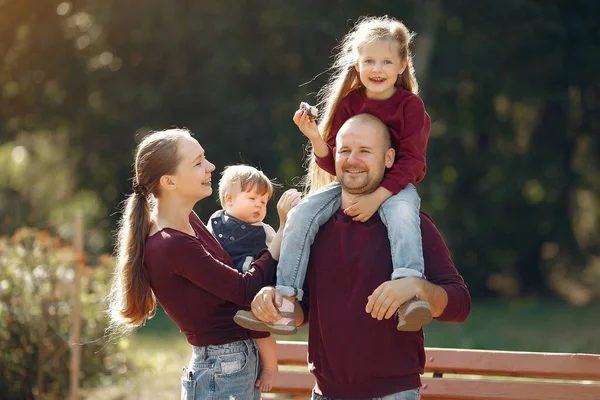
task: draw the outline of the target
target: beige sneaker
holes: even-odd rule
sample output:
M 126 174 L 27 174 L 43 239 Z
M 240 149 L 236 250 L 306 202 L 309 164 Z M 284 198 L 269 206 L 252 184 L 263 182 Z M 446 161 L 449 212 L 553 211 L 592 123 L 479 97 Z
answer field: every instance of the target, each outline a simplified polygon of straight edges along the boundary
M 280 335 L 291 335 L 297 333 L 296 322 L 296 317 L 294 312 L 288 312 L 280 311 L 282 318 L 273 324 L 266 323 L 257 319 L 251 311 L 239 310 L 234 317 L 234 321 L 240 326 L 249 330 L 255 331 L 268 332 Z
M 425 325 L 432 321 L 432 315 L 430 306 L 428 302 L 415 298 L 410 300 L 400 307 L 397 312 L 398 320 L 397 331 L 404 331 L 413 332 L 418 331 Z

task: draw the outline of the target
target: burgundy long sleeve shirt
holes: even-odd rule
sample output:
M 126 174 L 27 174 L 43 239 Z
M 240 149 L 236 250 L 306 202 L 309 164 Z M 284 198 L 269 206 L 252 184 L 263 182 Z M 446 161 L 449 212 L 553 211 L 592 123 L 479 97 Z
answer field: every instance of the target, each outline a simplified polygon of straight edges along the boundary
M 366 113 L 376 116 L 389 128 L 394 148 L 396 149 L 396 156 L 394 164 L 386 174 L 381 185 L 395 195 L 410 183 L 416 184 L 422 180 L 426 172 L 426 151 L 430 130 L 430 119 L 425 110 L 422 100 L 416 95 L 398 86 L 394 95 L 386 100 L 374 100 L 367 97 L 364 88 L 354 90 L 342 99 L 334 117 L 328 140 L 329 154 L 323 158 L 316 157 L 317 164 L 331 175 L 335 175 L 335 162 L 332 150 L 335 145 L 337 133 L 346 120 L 355 115 Z
M 423 332 L 401 332 L 396 329 L 397 322 L 395 318 L 378 321 L 365 312 L 368 297 L 383 282 L 388 281 L 393 269 L 389 242 L 386 228 L 376 213 L 365 223 L 354 221 L 340 210 L 326 223 L 321 227 L 312 246 L 306 282 L 304 286 L 305 296 L 302 304 L 309 326 L 308 355 L 309 367 L 316 379 L 316 391 L 329 398 L 340 399 L 363 399 L 383 396 L 420 387 L 420 374 L 424 372 L 425 358 Z M 431 283 L 442 287 L 448 293 L 448 305 L 437 320 L 441 321 L 464 322 L 470 311 L 470 296 L 464 281 L 454 266 L 445 243 L 430 217 L 421 213 L 421 227 L 426 279 Z
M 276 262 L 267 250 L 260 252 L 250 270 L 243 274 L 235 270 L 231 258 L 202 223 L 195 213 L 190 214 L 190 222 L 197 237 L 167 227 L 147 238 L 144 259 L 153 292 L 169 318 L 175 322 L 190 344 L 197 346 L 218 345 L 246 339 L 264 337 L 269 334 L 249 331 L 235 324 L 233 317 L 239 309 L 249 306 L 257 292 L 264 286 L 271 284 L 276 268 Z

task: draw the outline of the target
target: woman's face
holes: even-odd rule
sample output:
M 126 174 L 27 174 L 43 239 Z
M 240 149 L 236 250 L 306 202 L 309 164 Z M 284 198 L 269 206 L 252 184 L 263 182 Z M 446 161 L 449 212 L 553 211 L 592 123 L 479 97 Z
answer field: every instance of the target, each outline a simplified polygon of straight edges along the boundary
M 204 150 L 197 140 L 189 136 L 185 136 L 179 141 L 178 150 L 180 161 L 175 173 L 171 178 L 178 194 L 191 200 L 197 201 L 209 196 L 212 194 L 211 177 L 211 172 L 215 170 L 215 165 L 210 162 L 206 159 Z

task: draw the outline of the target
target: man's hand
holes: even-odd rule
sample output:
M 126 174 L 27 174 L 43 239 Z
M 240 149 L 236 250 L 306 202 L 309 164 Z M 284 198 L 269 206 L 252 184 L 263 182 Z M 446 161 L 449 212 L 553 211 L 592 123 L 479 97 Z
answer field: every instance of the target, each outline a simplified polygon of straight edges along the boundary
M 277 204 L 277 209 L 280 221 L 280 228 L 284 226 L 287 220 L 287 216 L 290 210 L 300 201 L 302 196 L 300 192 L 295 189 L 290 189 L 283 193 Z
M 278 308 L 282 306 L 283 296 L 273 287 L 268 286 L 262 288 L 257 294 L 251 304 L 251 309 L 256 318 L 267 323 L 273 323 L 282 318 L 278 310 Z
M 383 202 L 380 197 L 373 193 L 366 194 L 357 199 L 358 200 L 353 201 L 351 206 L 347 207 L 344 211 L 345 214 L 353 217 L 353 221 L 364 222 L 368 221 L 371 217 L 379 208 Z
M 421 286 L 425 280 L 414 277 L 403 278 L 384 282 L 368 297 L 368 302 L 365 309 L 366 312 L 371 314 L 372 317 L 379 320 L 392 318 L 400 306 L 416 296 L 421 292 Z

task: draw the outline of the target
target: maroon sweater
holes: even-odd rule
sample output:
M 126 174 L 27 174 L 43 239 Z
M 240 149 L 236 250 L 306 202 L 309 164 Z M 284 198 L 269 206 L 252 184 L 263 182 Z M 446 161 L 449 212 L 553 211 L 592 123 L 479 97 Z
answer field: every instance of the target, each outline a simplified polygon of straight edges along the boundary
M 233 317 L 239 309 L 250 304 L 256 294 L 262 287 L 271 284 L 277 264 L 268 251 L 262 251 L 249 271 L 243 274 L 235 270 L 231 258 L 202 223 L 194 212 L 190 216 L 190 222 L 198 237 L 194 237 L 174 229 L 166 228 L 147 238 L 145 252 L 145 265 L 149 276 L 152 289 L 158 301 L 169 317 L 175 322 L 190 344 L 197 346 L 218 345 L 246 339 L 269 336 L 267 334 L 249 331 L 234 323 Z
M 420 387 L 420 374 L 423 373 L 425 361 L 423 332 L 397 332 L 395 319 L 378 321 L 365 312 L 368 296 L 382 283 L 389 280 L 392 270 L 391 254 L 386 228 L 376 213 L 366 223 L 354 222 L 340 210 L 320 229 L 311 248 L 307 279 L 304 288 L 306 292 L 302 305 L 309 325 L 308 352 L 309 368 L 316 378 L 317 390 L 327 397 L 338 399 L 360 399 L 377 397 Z M 470 296 L 466 285 L 454 266 L 445 243 L 430 217 L 421 212 L 421 228 L 426 277 L 428 281 L 444 288 L 448 295 L 448 305 L 438 320 L 442 321 L 463 322 L 470 312 Z
M 343 98 L 334 117 L 329 137 L 327 141 L 330 151 L 327 157 L 316 159 L 318 165 L 330 174 L 335 175 L 335 166 L 334 155 L 331 149 L 335 146 L 337 133 L 346 120 L 355 115 L 366 113 L 376 116 L 388 126 L 393 144 L 396 150 L 396 159 L 391 169 L 387 171 L 381 186 L 396 194 L 403 189 L 410 183 L 416 184 L 422 180 L 426 172 L 426 149 L 430 131 L 430 119 L 425 110 L 422 100 L 416 95 L 398 86 L 396 93 L 389 99 L 381 101 L 367 98 L 364 87 L 351 92 Z

